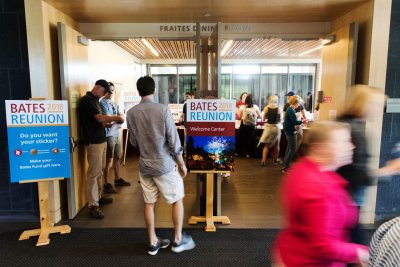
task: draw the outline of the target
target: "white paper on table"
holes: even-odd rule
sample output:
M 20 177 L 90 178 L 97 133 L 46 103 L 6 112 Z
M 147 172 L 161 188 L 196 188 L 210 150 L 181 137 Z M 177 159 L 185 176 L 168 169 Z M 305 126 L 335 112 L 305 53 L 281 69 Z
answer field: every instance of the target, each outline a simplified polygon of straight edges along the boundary
M 111 127 L 110 128 L 109 132 L 108 132 L 107 136 L 117 136 L 119 133 L 120 128 L 121 130 L 122 124 L 118 123 L 113 123 Z

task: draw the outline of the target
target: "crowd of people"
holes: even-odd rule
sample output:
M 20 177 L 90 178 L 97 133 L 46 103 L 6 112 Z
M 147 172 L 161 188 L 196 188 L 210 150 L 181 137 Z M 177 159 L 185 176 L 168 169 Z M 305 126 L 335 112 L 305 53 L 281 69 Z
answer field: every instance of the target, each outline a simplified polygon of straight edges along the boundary
M 400 173 L 400 158 L 391 159 L 380 169 L 373 171 L 368 168 L 368 144 L 365 132 L 365 123 L 383 104 L 384 96 L 379 90 L 365 86 L 352 87 L 351 99 L 335 121 L 314 121 L 304 136 L 302 127 L 307 123 L 304 111 L 312 106 L 310 94 L 305 108 L 301 98 L 292 92 L 287 93 L 287 102 L 281 110 L 277 96 L 272 95 L 262 112 L 254 103 L 252 95 L 244 92 L 236 106 L 236 116 L 240 120 L 239 135 L 241 146 L 238 152 L 244 157 L 250 158 L 254 144 L 257 121 L 261 119 L 264 123 L 264 129 L 257 145 L 262 147 L 261 166 L 265 166 L 269 150 L 273 151 L 274 164 L 283 164 L 283 178 L 281 188 L 281 195 L 285 225 L 277 237 L 272 253 L 274 266 L 344 266 L 351 264 L 366 266 L 399 266 L 399 218 L 391 220 L 380 227 L 373 236 L 370 249 L 360 244 L 359 233 L 359 212 L 364 203 L 366 187 L 377 183 L 378 177 Z M 154 102 L 155 84 L 151 77 L 145 76 L 137 80 L 137 89 L 142 101 L 127 112 L 126 117 L 130 143 L 139 150 L 139 176 L 144 202 L 144 215 L 149 241 L 148 253 L 155 256 L 161 248 L 171 247 L 172 251 L 177 253 L 193 249 L 196 245 L 191 236 L 182 231 L 184 211 L 183 207 L 184 189 L 183 178 L 188 174 L 182 153 L 183 149 L 171 113 L 166 106 Z M 105 217 L 99 205 L 112 203 L 112 199 L 102 193 L 117 193 L 115 186 L 130 186 L 128 182 L 119 176 L 120 144 L 120 127 L 126 118 L 112 99 L 115 89 L 115 85 L 104 80 L 98 80 L 91 91 L 80 99 L 78 110 L 79 121 L 88 161 L 87 186 L 88 204 L 91 216 L 100 219 Z M 155 227 L 155 207 L 160 195 L 172 206 L 172 219 L 174 227 L 174 235 L 172 241 L 157 235 Z M 280 141 L 282 132 L 288 142 L 283 162 L 279 156 Z M 110 183 L 109 174 L 112 162 L 114 171 L 114 186 Z M 186 99 L 191 99 L 193 94 L 187 93 Z M 280 125 L 283 121 L 282 131 Z
M 284 175 L 281 187 L 281 193 L 285 222 L 285 226 L 278 236 L 272 253 L 274 266 L 397 266 L 400 261 L 399 242 L 393 240 L 394 237 L 400 236 L 399 219 L 395 218 L 380 227 L 374 235 L 369 252 L 367 246 L 361 245 L 361 226 L 359 222 L 359 212 L 365 201 L 365 194 L 367 187 L 376 184 L 379 177 L 400 173 L 400 159 L 393 159 L 377 170 L 373 171 L 368 168 L 369 153 L 365 126 L 367 120 L 374 116 L 384 105 L 384 94 L 377 89 L 361 85 L 352 87 L 350 99 L 335 121 L 318 121 L 311 124 L 304 138 L 303 126 L 307 123 L 305 112 L 312 107 L 311 93 L 307 95 L 306 108 L 303 104 L 303 100 L 292 92 L 287 93 L 287 102 L 281 111 L 278 105 L 278 97 L 273 95 L 269 97 L 268 105 L 262 110 L 264 129 L 257 145 L 263 145 L 261 166 L 265 166 L 269 150 L 273 149 L 274 164 L 279 164 L 279 152 L 281 133 L 278 123 L 283 122 L 282 132 L 287 142 L 282 171 Z M 250 94 L 244 93 L 237 105 L 237 113 L 240 120 L 239 136 L 243 151 L 252 144 L 246 139 L 255 139 L 254 131 L 256 124 L 252 123 L 252 130 L 243 131 L 248 115 L 242 112 L 250 108 L 247 98 Z M 253 117 L 257 119 L 261 115 L 253 109 Z

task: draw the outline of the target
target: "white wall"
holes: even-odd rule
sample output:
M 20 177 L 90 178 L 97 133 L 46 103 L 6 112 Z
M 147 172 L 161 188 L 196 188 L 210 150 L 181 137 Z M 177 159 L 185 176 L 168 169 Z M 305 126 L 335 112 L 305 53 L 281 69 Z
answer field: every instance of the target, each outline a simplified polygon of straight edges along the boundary
M 137 95 L 136 84 L 137 79 L 144 74 L 140 65 L 140 60 L 135 57 L 124 50 L 117 45 L 110 41 L 90 41 L 89 50 L 89 79 L 91 86 L 99 79 L 105 79 L 116 84 L 117 91 L 122 88 L 123 92 L 117 92 L 115 101 L 120 105 L 123 101 L 123 94 L 129 92 Z

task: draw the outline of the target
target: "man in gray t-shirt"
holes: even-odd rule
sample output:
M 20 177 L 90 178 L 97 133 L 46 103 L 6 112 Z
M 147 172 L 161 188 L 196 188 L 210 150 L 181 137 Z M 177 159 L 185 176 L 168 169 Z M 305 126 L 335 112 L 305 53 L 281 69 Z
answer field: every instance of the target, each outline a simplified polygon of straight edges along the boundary
M 127 124 L 129 131 L 129 139 L 132 145 L 138 148 L 140 155 L 139 163 L 140 165 L 139 176 L 145 204 L 145 218 L 149 239 L 149 246 L 148 253 L 151 255 L 156 255 L 159 249 L 168 247 L 171 242 L 167 239 L 163 239 L 157 236 L 155 231 L 154 214 L 154 208 L 160 194 L 163 196 L 166 202 L 173 205 L 172 214 L 175 230 L 175 234 L 171 249 L 172 251 L 177 253 L 195 248 L 195 244 L 193 240 L 189 235 L 182 233 L 183 217 L 184 211 L 183 204 L 184 190 L 183 179 L 187 174 L 187 169 L 183 160 L 182 153 L 183 150 L 176 127 L 171 114 L 167 106 L 154 102 L 155 84 L 154 80 L 150 76 L 140 77 L 137 83 L 137 89 L 142 101 L 127 112 Z

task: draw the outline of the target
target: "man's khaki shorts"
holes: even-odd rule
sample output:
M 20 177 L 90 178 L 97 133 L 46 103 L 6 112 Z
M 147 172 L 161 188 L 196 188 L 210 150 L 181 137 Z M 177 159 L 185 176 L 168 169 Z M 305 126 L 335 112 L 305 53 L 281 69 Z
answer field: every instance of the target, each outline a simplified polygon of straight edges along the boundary
M 185 196 L 184 191 L 183 179 L 175 168 L 172 172 L 159 176 L 143 176 L 140 172 L 139 174 L 141 186 L 143 190 L 143 197 L 145 203 L 156 203 L 158 199 L 160 192 L 168 204 L 172 204 L 181 199 Z

